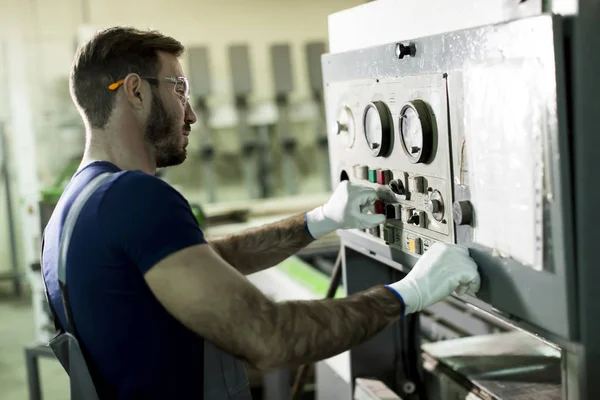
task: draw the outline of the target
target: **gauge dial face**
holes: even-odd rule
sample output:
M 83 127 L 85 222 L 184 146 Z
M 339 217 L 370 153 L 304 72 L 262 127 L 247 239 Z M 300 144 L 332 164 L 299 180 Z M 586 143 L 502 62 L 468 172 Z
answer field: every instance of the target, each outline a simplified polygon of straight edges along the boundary
M 370 103 L 365 110 L 363 121 L 363 125 L 366 141 L 369 148 L 374 156 L 383 156 L 387 155 L 390 149 L 392 129 L 391 126 L 391 120 L 389 110 L 383 102 L 378 101 Z
M 410 161 L 414 163 L 426 162 L 430 157 L 433 145 L 433 133 L 431 125 L 431 117 L 425 103 L 419 100 L 416 100 L 404 105 L 400 113 L 399 127 L 402 146 Z
M 422 151 L 423 143 L 423 134 L 420 120 L 417 111 L 411 108 L 407 108 L 401 120 L 401 125 L 402 139 L 407 149 L 410 154 L 417 154 Z

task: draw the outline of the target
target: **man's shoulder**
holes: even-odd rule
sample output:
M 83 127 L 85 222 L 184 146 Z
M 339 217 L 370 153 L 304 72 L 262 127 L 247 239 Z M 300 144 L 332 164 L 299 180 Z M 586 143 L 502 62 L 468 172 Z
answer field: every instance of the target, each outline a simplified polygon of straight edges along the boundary
M 114 178 L 108 181 L 107 194 L 127 195 L 133 198 L 138 198 L 151 195 L 155 198 L 158 196 L 174 196 L 181 197 L 181 194 L 167 182 L 157 177 L 141 171 L 132 170 L 118 172 L 114 174 Z

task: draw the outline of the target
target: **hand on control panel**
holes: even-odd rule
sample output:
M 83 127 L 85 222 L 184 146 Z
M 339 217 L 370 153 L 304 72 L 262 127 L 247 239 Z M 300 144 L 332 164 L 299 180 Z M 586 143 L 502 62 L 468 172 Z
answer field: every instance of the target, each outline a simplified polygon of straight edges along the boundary
M 399 281 L 387 286 L 402 297 L 405 307 L 405 314 L 419 311 L 442 300 L 454 292 L 459 295 L 467 293 L 474 294 L 480 290 L 480 279 L 475 262 L 470 257 L 467 249 L 460 246 L 437 242 L 431 246 L 427 252 L 423 255 L 405 278 Z
M 368 214 L 364 212 L 365 205 L 371 207 L 378 198 L 377 190 L 369 187 L 347 181 L 342 181 L 337 188 L 327 203 L 307 213 L 306 216 L 307 227 L 312 236 L 317 240 L 327 234 L 339 229 L 362 229 L 375 227 L 385 222 L 386 216 L 381 214 Z

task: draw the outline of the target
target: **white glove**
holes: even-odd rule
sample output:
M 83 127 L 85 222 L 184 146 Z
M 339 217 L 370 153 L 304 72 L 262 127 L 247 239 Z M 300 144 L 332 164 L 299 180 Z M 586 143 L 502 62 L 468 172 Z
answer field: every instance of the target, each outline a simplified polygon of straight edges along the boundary
M 338 229 L 355 229 L 372 228 L 385 222 L 385 216 L 381 214 L 368 214 L 362 211 L 364 206 L 372 206 L 375 201 L 379 199 L 375 189 L 365 186 L 347 181 L 342 181 L 336 189 L 327 203 L 307 213 L 306 218 L 307 227 L 310 234 L 316 239 L 318 239 Z
M 464 247 L 436 242 L 424 254 L 404 279 L 386 286 L 396 292 L 403 301 L 405 306 L 404 314 L 416 312 L 440 301 L 456 291 L 456 294 L 461 295 L 467 292 L 474 295 L 480 289 L 480 279 L 475 262 L 470 258 L 468 250 Z

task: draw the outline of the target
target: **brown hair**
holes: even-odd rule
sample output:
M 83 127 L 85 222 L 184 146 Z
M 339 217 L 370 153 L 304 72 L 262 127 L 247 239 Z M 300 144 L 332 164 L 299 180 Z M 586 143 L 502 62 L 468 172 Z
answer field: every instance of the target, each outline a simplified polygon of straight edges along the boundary
M 70 89 L 73 100 L 83 116 L 93 128 L 103 128 L 107 122 L 115 105 L 115 92 L 108 89 L 109 85 L 124 78 L 128 73 L 136 73 L 143 77 L 156 77 L 160 68 L 160 64 L 157 52 L 161 51 L 169 53 L 178 57 L 182 55 L 184 47 L 179 41 L 155 31 L 143 31 L 128 27 L 114 27 L 99 32 L 79 49 L 74 60 L 70 77 Z

